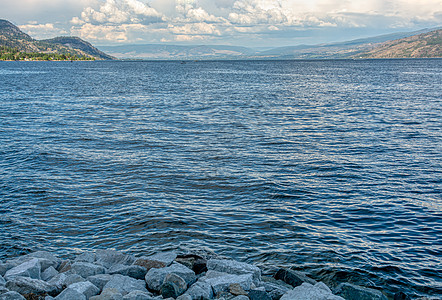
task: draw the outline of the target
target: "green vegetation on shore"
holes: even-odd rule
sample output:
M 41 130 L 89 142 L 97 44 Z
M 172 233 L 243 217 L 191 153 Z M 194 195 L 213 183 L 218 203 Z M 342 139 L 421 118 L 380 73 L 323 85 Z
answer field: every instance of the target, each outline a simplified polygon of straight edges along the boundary
M 92 57 L 82 56 L 73 55 L 68 53 L 64 54 L 54 53 L 30 52 L 31 53 L 19 51 L 17 48 L 15 48 L 4 46 L 0 46 L 0 61 L 15 61 L 19 60 L 24 61 L 22 60 L 29 61 L 55 61 L 78 60 L 83 60 L 81 61 L 90 60 L 96 60 Z

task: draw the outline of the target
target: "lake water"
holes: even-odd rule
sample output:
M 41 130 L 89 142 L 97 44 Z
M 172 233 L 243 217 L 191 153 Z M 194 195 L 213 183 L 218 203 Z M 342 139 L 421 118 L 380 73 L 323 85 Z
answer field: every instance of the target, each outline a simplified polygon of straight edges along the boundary
M 0 259 L 37 250 L 48 250 L 64 255 L 90 249 L 111 248 L 138 254 L 174 249 L 185 251 L 202 249 L 257 264 L 267 270 L 273 265 L 305 270 L 313 277 L 331 284 L 341 281 L 382 288 L 391 295 L 400 290 L 412 295 L 442 296 L 442 60 L 284 61 L 137 62 L 0 62 Z

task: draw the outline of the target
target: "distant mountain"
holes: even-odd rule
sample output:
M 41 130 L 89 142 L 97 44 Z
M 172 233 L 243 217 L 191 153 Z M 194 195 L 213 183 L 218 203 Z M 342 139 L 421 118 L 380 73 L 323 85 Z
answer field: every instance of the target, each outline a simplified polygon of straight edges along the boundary
M 413 32 L 403 32 L 358 39 L 343 42 L 323 44 L 313 45 L 302 45 L 276 48 L 261 52 L 257 55 L 264 58 L 273 58 L 278 59 L 282 58 L 287 59 L 339 59 L 350 58 L 370 50 L 384 42 L 403 38 L 430 31 L 430 28 Z
M 355 57 L 360 58 L 429 58 L 442 57 L 442 29 L 438 29 L 433 31 L 391 41 L 386 42 L 376 47 L 369 51 L 362 53 L 360 53 Z
M 385 42 L 408 37 L 429 32 L 432 29 L 423 29 L 423 30 L 412 32 L 404 32 L 377 36 L 352 40 L 344 42 L 313 45 L 302 45 L 259 50 L 245 47 L 240 47 L 220 45 L 203 45 L 191 46 L 159 44 L 131 45 L 105 46 L 99 46 L 100 49 L 120 59 L 173 60 L 179 60 L 230 59 L 339 59 L 354 58 L 375 48 Z
M 61 37 L 48 40 L 36 40 L 20 30 L 20 29 L 9 21 L 0 19 L 0 46 L 4 46 L 17 49 L 18 51 L 30 53 L 32 52 L 54 54 L 62 54 L 81 57 L 88 57 L 98 59 L 113 59 L 113 58 L 97 49 L 87 42 L 75 37 Z
M 193 46 L 175 45 L 147 44 L 142 45 L 130 45 L 108 46 L 101 46 L 100 49 L 118 58 L 135 59 L 170 60 L 168 59 L 183 60 L 210 59 L 237 59 L 256 54 L 256 51 L 245 47 L 209 45 L 197 45 Z
M 63 36 L 65 37 L 57 37 L 50 39 L 42 40 L 42 42 L 53 44 L 61 45 L 73 49 L 77 49 L 94 57 L 100 59 L 111 60 L 115 58 L 101 51 L 96 48 L 91 44 L 77 37 Z

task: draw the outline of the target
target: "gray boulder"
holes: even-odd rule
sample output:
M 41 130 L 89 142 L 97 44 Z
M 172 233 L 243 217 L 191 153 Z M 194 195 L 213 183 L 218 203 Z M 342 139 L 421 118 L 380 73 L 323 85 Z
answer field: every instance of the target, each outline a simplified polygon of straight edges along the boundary
M 75 262 L 71 267 L 71 271 L 83 277 L 83 278 L 87 278 L 87 277 L 99 274 L 104 274 L 107 270 L 102 266 L 90 263 L 84 262 Z
M 46 251 L 35 251 L 37 252 L 30 253 L 25 256 L 33 258 L 39 258 L 48 260 L 54 262 L 60 262 L 60 259 L 56 257 L 53 253 Z
M 281 298 L 285 293 L 291 290 L 292 290 L 292 286 L 289 285 L 280 280 L 277 280 L 271 277 L 267 277 L 263 276 L 262 278 L 262 282 L 261 283 L 265 290 L 270 296 L 273 300 L 277 300 Z
M 147 292 L 137 291 L 133 291 L 123 297 L 123 300 L 153 300 L 154 298 L 151 294 Z
M 271 296 L 266 292 L 261 290 L 252 290 L 248 293 L 248 297 L 252 300 L 272 300 Z
M 3 294 L 9 292 L 9 291 L 5 286 L 1 285 L 0 286 L 0 294 Z
M 67 288 L 75 290 L 85 295 L 87 299 L 98 294 L 99 294 L 100 291 L 99 288 L 94 285 L 90 282 L 86 281 L 82 282 L 79 282 L 69 285 L 69 287 Z
M 91 252 L 85 252 L 79 255 L 75 258 L 74 262 L 83 262 L 94 263 L 96 259 L 96 257 L 95 253 Z
M 130 277 L 117 274 L 116 275 L 112 275 L 112 277 L 109 282 L 105 285 L 103 289 L 110 288 L 117 289 L 123 296 L 135 290 L 139 290 L 147 293 L 146 284 L 143 280 L 138 280 Z
M 18 265 L 18 264 L 10 262 L 3 262 L 5 263 L 0 263 L 0 276 L 4 276 L 8 270 L 13 268 L 14 267 Z
M 28 277 L 36 279 L 41 279 L 41 266 L 39 261 L 37 258 L 33 258 L 28 261 L 26 261 L 11 269 L 7 271 L 5 275 L 5 279 L 8 281 L 16 277 Z
M 63 290 L 59 295 L 55 297 L 55 300 L 87 300 L 86 296 L 83 294 L 73 289 L 69 288 Z
M 22 295 L 14 291 L 11 291 L 0 295 L 0 300 L 26 300 Z
M 114 274 L 118 274 L 128 276 L 137 279 L 144 279 L 145 275 L 147 274 L 147 270 L 144 267 L 136 265 L 129 265 L 131 266 L 119 264 L 115 265 L 110 268 L 109 267 L 108 273 L 112 275 Z
M 355 285 L 348 283 L 342 283 L 334 290 L 335 294 L 339 295 L 348 300 L 387 300 L 386 296 L 383 295 L 380 291 Z
M 42 273 L 41 274 L 41 279 L 45 281 L 48 281 L 54 277 L 59 274 L 57 270 L 52 266 L 50 266 Z
M 94 284 L 96 286 L 101 290 L 103 290 L 104 286 L 111 280 L 112 276 L 113 275 L 107 274 L 100 274 L 88 277 L 87 276 L 87 280 Z
M 192 300 L 192 297 L 187 294 L 184 294 L 179 296 L 175 299 L 178 300 Z
M 149 288 L 150 289 L 156 291 L 160 291 L 161 285 L 163 284 L 164 280 L 168 274 L 174 274 L 179 276 L 184 279 L 188 286 L 192 284 L 192 283 L 196 281 L 196 276 L 194 272 L 185 266 L 178 263 L 173 263 L 171 266 L 159 269 L 153 268 L 149 270 L 145 277 L 145 280 Z
M 165 298 L 176 298 L 185 292 L 187 288 L 187 284 L 185 280 L 179 276 L 173 273 L 166 276 L 160 289 L 162 297 Z
M 206 274 L 206 276 L 200 278 L 200 281 L 203 281 L 211 285 L 215 294 L 219 294 L 221 292 L 228 292 L 230 285 L 234 284 L 238 284 L 246 291 L 250 291 L 253 281 L 253 274 L 251 273 L 239 275 L 230 274 L 221 272 L 213 271 L 209 270 Z
M 233 260 L 217 259 L 211 259 L 207 261 L 207 269 L 209 270 L 231 274 L 239 275 L 246 274 L 252 274 L 252 278 L 255 284 L 259 283 L 261 279 L 261 270 L 257 267 L 253 265 L 242 262 L 238 262 Z
M 213 292 L 212 286 L 210 284 L 200 280 L 198 281 L 192 285 L 191 284 L 190 288 L 184 293 L 188 295 L 193 299 L 191 300 L 207 299 L 211 299 L 214 297 Z
M 331 291 L 325 284 L 321 282 L 314 285 L 309 284 L 304 282 L 304 283 L 283 295 L 280 300 L 291 300 L 295 299 L 312 300 L 346 300 L 339 296 L 333 295 Z
M 121 293 L 116 289 L 109 288 L 104 290 L 103 291 L 100 295 L 99 295 L 91 297 L 89 300 L 123 300 L 123 297 Z
M 83 277 L 77 274 L 71 274 L 67 275 L 65 280 L 64 283 L 65 286 L 70 286 L 72 284 L 86 281 Z
M 307 275 L 301 272 L 288 269 L 279 269 L 275 275 L 275 279 L 284 281 L 286 283 L 294 287 L 296 287 L 300 285 L 305 282 L 314 285 L 318 282 L 306 276 Z
M 47 294 L 51 294 L 55 291 L 54 287 L 44 281 L 38 279 L 34 279 L 29 277 L 16 277 L 11 280 L 7 282 L 5 287 L 11 291 L 15 291 L 21 294 L 28 294 L 32 293 L 38 295 Z
M 54 291 L 55 294 L 59 294 L 63 289 L 65 287 L 65 283 L 67 276 L 67 275 L 63 273 L 60 273 L 54 277 L 47 282 L 51 287 Z
M 97 250 L 95 254 L 96 256 L 96 263 L 101 265 L 105 267 L 105 268 L 109 268 L 117 264 L 130 265 L 135 261 L 135 257 L 131 255 L 127 255 L 117 251 L 111 250 Z
M 250 299 L 246 296 L 244 295 L 241 295 L 237 296 L 231 299 L 232 300 L 248 300 Z
M 162 263 L 166 265 L 164 266 L 170 266 L 174 261 L 177 257 L 177 253 L 173 251 L 169 252 L 158 253 L 148 257 L 146 259 L 153 261 L 161 262 Z
M 6 283 L 5 279 L 0 275 L 0 286 L 4 286 Z
M 72 262 L 68 259 L 63 261 L 62 261 L 58 267 L 59 268 L 55 268 L 61 273 L 64 273 L 69 271 L 71 270 Z
M 235 296 L 244 295 L 248 295 L 248 292 L 247 292 L 237 283 L 233 284 L 230 284 L 229 289 L 230 294 L 234 295 Z

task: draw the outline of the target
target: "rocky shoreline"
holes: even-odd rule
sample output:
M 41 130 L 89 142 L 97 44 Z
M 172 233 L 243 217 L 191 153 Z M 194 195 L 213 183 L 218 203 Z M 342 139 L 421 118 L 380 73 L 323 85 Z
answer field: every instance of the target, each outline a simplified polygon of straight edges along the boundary
M 302 273 L 288 269 L 278 269 L 273 276 L 264 276 L 259 268 L 254 265 L 223 258 L 193 254 L 179 255 L 175 252 L 164 252 L 149 256 L 137 257 L 113 250 L 98 250 L 94 252 L 85 252 L 70 259 L 61 259 L 49 252 L 39 251 L 12 259 L 0 262 L 0 300 L 88 300 L 154 300 L 167 299 L 188 300 L 211 299 L 238 300 L 363 300 L 387 300 L 388 298 L 380 291 L 353 285 L 349 283 L 342 283 L 332 291 L 324 283 L 315 281 Z M 406 295 L 398 292 L 392 299 L 411 299 Z

